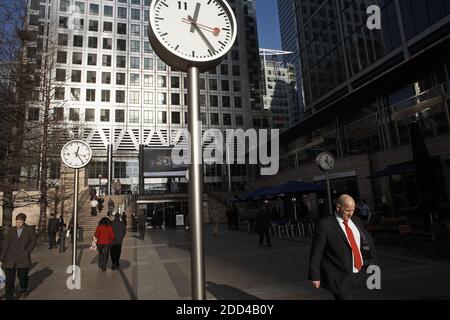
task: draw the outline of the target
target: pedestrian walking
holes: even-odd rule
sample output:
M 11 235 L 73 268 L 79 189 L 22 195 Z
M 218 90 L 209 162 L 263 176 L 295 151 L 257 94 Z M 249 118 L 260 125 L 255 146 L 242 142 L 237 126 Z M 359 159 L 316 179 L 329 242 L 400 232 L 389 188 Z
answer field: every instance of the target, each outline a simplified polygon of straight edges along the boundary
M 125 212 L 123 212 L 121 218 L 121 220 L 125 227 L 125 231 L 126 230 L 127 224 L 127 216 Z
M 311 248 L 309 266 L 309 279 L 315 288 L 323 287 L 331 292 L 336 300 L 348 300 L 352 299 L 355 290 L 364 288 L 367 267 L 375 262 L 376 258 L 374 242 L 369 234 L 364 228 L 360 219 L 353 215 L 355 210 L 355 201 L 351 196 L 343 194 L 339 197 L 337 202 L 335 214 L 319 220 L 319 225 L 316 231 Z
M 269 214 L 268 210 L 266 206 L 262 206 L 260 210 L 258 212 L 256 220 L 256 231 L 258 232 L 259 236 L 259 245 L 263 245 L 264 239 L 265 237 L 268 247 L 271 247 L 271 239 L 269 230 L 270 224 Z
M 49 249 L 53 249 L 52 248 L 57 246 L 56 243 L 56 235 L 59 230 L 59 220 L 52 214 L 49 219 L 47 229 L 49 244 Z
M 146 218 L 144 213 L 143 213 L 139 215 L 138 214 L 137 220 L 138 224 L 139 236 L 140 240 L 144 240 L 145 236 L 146 228 Z
M 97 206 L 99 214 L 100 213 L 101 213 L 103 209 L 104 205 L 102 204 L 104 204 L 104 200 L 103 196 L 98 196 L 100 197 L 97 197 L 98 206 Z
M 115 194 L 117 195 L 121 195 L 121 188 L 122 188 L 121 184 L 120 179 L 117 179 L 115 187 Z
M 28 273 L 31 262 L 31 253 L 36 245 L 36 236 L 33 228 L 25 223 L 26 219 L 26 215 L 23 213 L 19 213 L 16 217 L 16 226 L 11 228 L 8 232 L 4 241 L 2 250 L 0 254 L 0 265 L 4 270 L 6 278 L 5 289 L 5 300 L 13 300 L 14 297 L 16 273 L 19 279 L 20 289 L 22 294 L 26 294 L 28 291 L 28 282 L 29 278 Z
M 111 197 L 108 202 L 108 211 L 107 213 L 108 217 L 112 217 L 111 216 L 115 208 L 115 204 L 113 200 L 112 199 Z
M 97 216 L 97 210 L 98 202 L 95 197 L 94 199 L 90 201 L 91 215 L 91 217 L 96 216 Z
M 120 265 L 120 259 L 122 247 L 122 243 L 126 232 L 125 224 L 121 221 L 120 214 L 116 214 L 115 218 L 111 225 L 112 225 L 113 230 L 114 234 L 114 239 L 111 245 L 111 250 L 112 270 L 117 269 Z
M 219 223 L 220 221 L 218 209 L 217 205 L 214 205 L 212 209 L 211 216 L 211 220 L 213 231 L 214 236 L 217 237 L 218 235 Z
M 99 223 L 93 236 L 97 239 L 98 261 L 98 266 L 102 271 L 106 271 L 108 261 L 109 253 L 110 248 L 115 238 L 115 235 L 109 219 L 104 216 L 99 222 Z

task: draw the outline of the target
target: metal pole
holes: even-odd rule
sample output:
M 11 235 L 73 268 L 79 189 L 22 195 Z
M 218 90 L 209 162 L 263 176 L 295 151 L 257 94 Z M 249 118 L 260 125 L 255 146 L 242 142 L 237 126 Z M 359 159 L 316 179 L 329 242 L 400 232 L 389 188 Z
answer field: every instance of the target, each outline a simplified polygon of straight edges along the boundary
M 331 191 L 330 186 L 329 173 L 330 172 L 326 171 L 326 179 L 327 187 L 328 197 L 329 207 L 330 215 L 332 215 L 333 214 L 331 198 Z
M 77 261 L 76 262 L 77 246 L 77 236 L 78 204 L 78 187 L 79 173 L 79 169 L 75 169 L 74 196 L 74 203 L 73 224 L 73 233 L 72 260 L 72 264 L 73 268 L 72 270 L 73 280 L 75 280 L 76 271 L 75 268 Z
M 188 127 L 191 138 L 190 144 L 191 152 L 191 162 L 189 170 L 190 179 L 189 180 L 189 214 L 191 221 L 191 235 L 192 239 L 191 250 L 191 274 L 192 300 L 205 300 L 205 274 L 204 251 L 204 232 L 202 208 L 203 182 L 202 159 L 202 137 L 200 117 L 199 98 L 199 69 L 196 67 L 192 67 L 187 70 L 188 90 L 188 118 L 189 116 Z
M 294 202 L 294 207 L 295 221 L 297 221 L 297 211 L 296 204 L 296 200 L 292 201 Z
M 232 181 L 231 166 L 231 162 L 229 156 L 229 147 L 227 142 L 225 142 L 226 148 L 226 159 L 227 163 L 228 181 L 228 191 L 231 192 L 232 190 Z
M 113 173 L 112 162 L 113 146 L 112 144 L 108 144 L 107 160 L 108 162 L 108 172 L 107 189 L 108 195 L 111 195 L 112 193 L 112 182 L 113 176 L 112 171 Z

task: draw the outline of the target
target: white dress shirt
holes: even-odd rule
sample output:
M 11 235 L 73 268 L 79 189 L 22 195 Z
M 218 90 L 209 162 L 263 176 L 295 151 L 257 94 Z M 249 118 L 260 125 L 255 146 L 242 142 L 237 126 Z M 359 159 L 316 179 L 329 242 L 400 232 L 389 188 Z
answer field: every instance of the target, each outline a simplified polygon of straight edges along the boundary
M 351 219 L 350 219 L 348 223 L 348 225 L 352 231 L 354 237 L 358 248 L 360 253 L 360 233 L 358 229 Z M 341 228 L 346 236 L 348 241 L 348 237 L 345 229 L 344 220 L 337 214 L 336 213 L 336 218 Z M 353 251 L 352 253 L 353 271 L 354 273 L 358 273 L 360 271 L 354 266 L 354 262 Z M 363 261 L 362 255 L 361 257 L 361 261 Z M 349 245 L 351 246 L 350 243 L 349 241 Z

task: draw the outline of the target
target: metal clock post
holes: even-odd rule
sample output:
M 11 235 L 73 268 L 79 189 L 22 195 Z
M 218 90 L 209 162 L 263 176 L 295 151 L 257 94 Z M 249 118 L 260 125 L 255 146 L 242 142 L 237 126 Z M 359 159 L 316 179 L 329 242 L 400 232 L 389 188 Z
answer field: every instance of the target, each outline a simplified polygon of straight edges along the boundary
M 334 214 L 333 213 L 331 194 L 330 182 L 329 175 L 329 171 L 334 168 L 335 163 L 335 159 L 333 155 L 329 152 L 324 152 L 320 153 L 316 158 L 316 164 L 320 170 L 325 171 L 326 173 L 326 179 L 327 189 L 329 208 L 330 215 Z
M 92 151 L 89 145 L 83 141 L 79 140 L 72 140 L 64 145 L 61 151 L 61 157 L 63 162 L 69 167 L 75 169 L 74 194 L 73 224 L 73 235 L 72 258 L 72 274 L 74 281 L 76 276 L 76 255 L 77 241 L 78 207 L 78 191 L 79 169 L 84 167 L 89 164 L 92 157 Z
M 149 40 L 154 50 L 159 57 L 174 70 L 187 72 L 188 110 L 188 128 L 190 133 L 191 163 L 189 169 L 189 206 L 192 230 L 191 259 L 192 299 L 201 300 L 206 299 L 205 288 L 204 240 L 202 205 L 203 199 L 202 140 L 201 122 L 199 102 L 199 73 L 211 70 L 217 66 L 231 49 L 236 39 L 237 31 L 237 24 L 233 11 L 225 0 L 200 0 L 178 1 L 154 0 L 151 4 L 149 14 Z

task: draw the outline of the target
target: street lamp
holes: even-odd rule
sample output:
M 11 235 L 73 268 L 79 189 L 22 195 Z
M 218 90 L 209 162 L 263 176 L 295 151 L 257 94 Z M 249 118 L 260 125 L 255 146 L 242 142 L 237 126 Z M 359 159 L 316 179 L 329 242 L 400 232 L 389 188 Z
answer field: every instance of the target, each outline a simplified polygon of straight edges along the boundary
M 102 175 L 100 174 L 98 175 L 99 181 L 99 190 L 98 195 L 101 196 L 101 183 Z
M 294 204 L 294 209 L 295 221 L 297 221 L 297 214 L 296 201 L 297 201 L 296 197 L 293 197 L 292 200 Z

